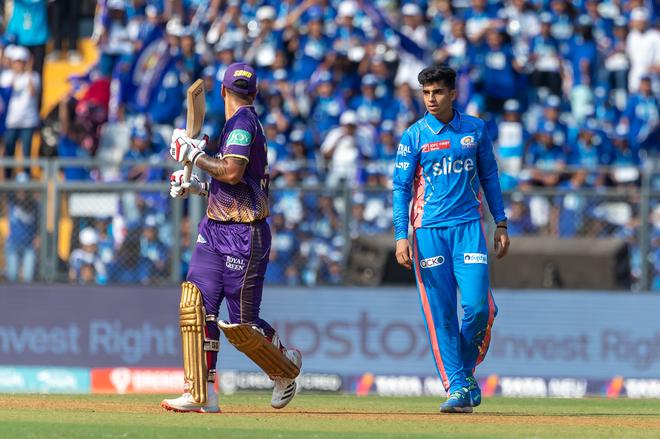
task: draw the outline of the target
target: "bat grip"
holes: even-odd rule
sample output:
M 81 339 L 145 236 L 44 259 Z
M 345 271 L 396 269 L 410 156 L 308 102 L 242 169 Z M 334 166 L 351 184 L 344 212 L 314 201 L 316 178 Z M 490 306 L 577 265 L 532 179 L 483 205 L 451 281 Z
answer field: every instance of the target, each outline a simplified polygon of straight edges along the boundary
M 184 164 L 184 170 L 183 181 L 184 183 L 188 183 L 190 182 L 193 168 L 193 164 L 192 162 L 188 162 Z

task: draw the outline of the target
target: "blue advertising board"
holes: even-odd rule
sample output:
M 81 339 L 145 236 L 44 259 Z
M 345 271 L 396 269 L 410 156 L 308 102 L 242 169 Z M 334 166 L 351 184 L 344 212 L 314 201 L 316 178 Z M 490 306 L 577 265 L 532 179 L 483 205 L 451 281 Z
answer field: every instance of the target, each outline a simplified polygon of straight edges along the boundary
M 64 285 L 2 286 L 0 292 L 0 365 L 39 365 L 81 367 L 181 367 L 178 325 L 179 288 L 175 286 L 153 288 L 141 287 L 87 287 Z M 660 321 L 657 317 L 660 296 L 625 293 L 513 291 L 494 291 L 499 310 L 488 356 L 477 372 L 482 376 L 494 374 L 501 376 L 575 377 L 608 380 L 615 376 L 638 378 L 660 378 Z M 330 288 L 298 289 L 266 287 L 262 308 L 262 316 L 277 328 L 286 345 L 298 347 L 304 353 L 304 369 L 308 372 L 348 375 L 374 374 L 385 375 L 434 376 L 435 372 L 416 291 L 412 288 Z M 257 371 L 256 366 L 222 339 L 219 360 L 221 370 Z

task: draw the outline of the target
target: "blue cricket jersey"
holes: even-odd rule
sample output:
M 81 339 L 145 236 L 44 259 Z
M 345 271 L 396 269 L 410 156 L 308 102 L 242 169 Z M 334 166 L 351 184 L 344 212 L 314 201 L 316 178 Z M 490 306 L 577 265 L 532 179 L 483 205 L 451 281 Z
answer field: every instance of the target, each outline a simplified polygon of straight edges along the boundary
M 454 118 L 445 125 L 428 112 L 404 132 L 398 147 L 393 178 L 393 211 L 396 240 L 408 237 L 408 225 L 409 219 L 414 228 L 445 227 L 480 219 L 480 184 L 483 189 L 491 212 L 496 222 L 506 220 L 503 205 L 497 166 L 491 141 L 484 120 L 454 111 Z M 413 199 L 409 217 L 408 209 L 411 199 Z

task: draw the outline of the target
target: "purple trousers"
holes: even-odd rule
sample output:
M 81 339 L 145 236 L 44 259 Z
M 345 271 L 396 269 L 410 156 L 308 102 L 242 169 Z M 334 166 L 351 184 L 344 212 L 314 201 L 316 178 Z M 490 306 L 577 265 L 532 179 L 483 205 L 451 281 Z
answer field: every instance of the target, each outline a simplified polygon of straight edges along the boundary
M 265 273 L 269 259 L 271 244 L 271 235 L 269 226 L 265 220 L 252 223 L 228 223 L 216 221 L 205 217 L 199 225 L 197 242 L 190 263 L 187 280 L 195 284 L 201 291 L 207 316 L 212 315 L 218 317 L 222 300 L 226 299 L 230 323 L 248 323 L 259 327 L 267 337 L 271 338 L 275 331 L 268 323 L 259 317 Z M 219 330 L 215 322 L 207 322 L 206 335 L 209 339 L 219 340 Z M 209 369 L 214 369 L 217 357 L 215 352 L 207 352 L 213 355 L 208 359 Z

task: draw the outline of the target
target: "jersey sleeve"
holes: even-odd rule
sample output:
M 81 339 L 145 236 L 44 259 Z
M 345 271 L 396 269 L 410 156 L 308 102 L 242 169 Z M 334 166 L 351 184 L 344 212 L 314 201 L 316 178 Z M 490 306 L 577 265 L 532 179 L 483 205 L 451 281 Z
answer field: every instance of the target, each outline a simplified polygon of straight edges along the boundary
M 242 120 L 238 119 L 232 126 L 227 136 L 223 157 L 236 157 L 250 161 L 249 160 L 250 152 L 250 148 L 257 133 L 256 134 L 257 126 L 248 120 Z
M 506 220 L 506 216 L 504 210 L 501 189 L 499 180 L 497 163 L 493 151 L 492 143 L 485 124 L 483 124 L 478 148 L 477 167 L 480 183 L 482 187 L 491 213 L 495 221 L 498 222 Z
M 414 174 L 418 164 L 419 158 L 419 153 L 416 149 L 408 130 L 404 131 L 398 147 L 393 176 L 393 220 L 395 232 L 395 240 L 404 239 L 408 239 L 409 210 L 409 206 L 412 196 L 412 187 L 414 178 Z

